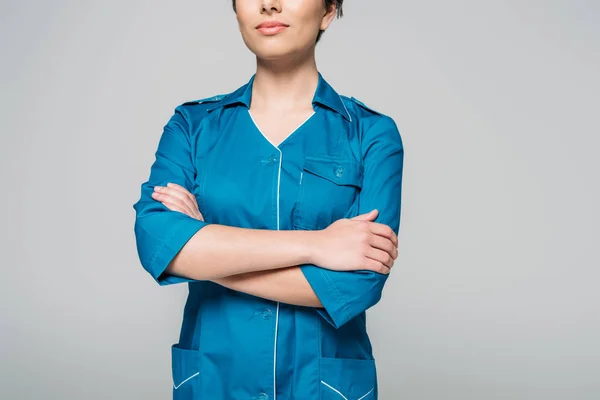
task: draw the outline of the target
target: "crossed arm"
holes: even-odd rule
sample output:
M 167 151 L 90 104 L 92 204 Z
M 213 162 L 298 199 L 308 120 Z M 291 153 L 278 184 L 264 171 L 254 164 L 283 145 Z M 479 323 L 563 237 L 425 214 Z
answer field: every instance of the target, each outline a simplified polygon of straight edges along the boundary
M 355 204 L 348 214 L 353 219 L 377 209 L 365 223 L 344 218 L 320 231 L 279 231 L 247 229 L 207 223 L 197 217 L 201 210 L 193 210 L 189 213 L 175 211 L 169 202 L 162 203 L 155 195 L 155 187 L 165 187 L 169 183 L 178 183 L 183 189 L 192 187 L 195 173 L 191 154 L 189 116 L 185 107 L 179 106 L 164 129 L 148 181 L 142 184 L 141 197 L 134 205 L 136 212 L 135 233 L 138 252 L 142 265 L 160 285 L 164 285 L 201 280 L 210 280 L 235 290 L 286 303 L 317 307 L 317 312 L 334 327 L 338 328 L 379 301 L 391 266 L 397 254 L 397 236 L 399 227 L 401 187 L 404 148 L 395 124 L 390 117 L 381 117 L 364 133 L 362 142 L 364 167 L 363 186 Z
M 284 302 L 290 304 L 320 308 L 324 307 L 321 302 L 303 274 L 299 266 L 294 266 L 290 267 L 269 271 L 258 271 L 214 279 L 215 282 L 234 290 L 250 294 L 275 301 Z
M 173 259 L 164 273 L 199 280 L 210 280 L 228 288 L 268 299 L 298 305 L 314 307 L 322 307 L 321 303 L 299 268 L 298 264 L 311 262 L 311 254 L 314 244 L 314 231 L 280 231 L 249 229 L 213 224 L 209 224 L 197 232 Z M 189 192 L 180 186 L 176 188 L 164 188 L 162 194 L 153 196 L 166 200 L 165 205 L 172 210 L 189 214 L 182 197 L 189 201 Z
M 333 254 L 343 254 L 343 261 L 322 261 L 338 267 L 371 268 L 387 274 L 397 256 L 397 237 L 386 225 L 374 224 L 368 227 L 360 226 L 359 229 L 369 229 L 368 234 L 348 236 L 348 225 L 359 225 L 368 217 L 358 216 L 353 223 L 345 221 L 334 228 L 334 232 L 294 230 L 280 231 L 249 229 L 210 224 L 199 230 L 174 257 L 165 270 L 164 274 L 200 280 L 210 280 L 228 288 L 260 297 L 290 304 L 313 307 L 322 307 L 321 302 L 301 270 L 299 264 L 314 264 L 324 257 L 318 257 L 319 252 L 327 251 Z M 194 195 L 178 184 L 169 183 L 166 187 L 155 187 L 152 197 L 173 211 L 180 212 L 198 220 L 204 221 Z M 354 248 L 362 242 L 369 251 L 366 255 Z M 371 213 L 370 219 L 377 214 Z M 373 258 L 365 260 L 369 256 Z

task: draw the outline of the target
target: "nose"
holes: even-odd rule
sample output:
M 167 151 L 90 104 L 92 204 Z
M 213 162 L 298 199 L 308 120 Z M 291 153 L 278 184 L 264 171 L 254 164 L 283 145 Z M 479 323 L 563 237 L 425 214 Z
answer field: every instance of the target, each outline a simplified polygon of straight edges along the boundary
M 263 1 L 262 3 L 261 10 L 261 14 L 264 13 L 271 14 L 275 12 L 281 12 L 281 8 L 280 1 L 278 0 L 272 0 L 268 1 Z

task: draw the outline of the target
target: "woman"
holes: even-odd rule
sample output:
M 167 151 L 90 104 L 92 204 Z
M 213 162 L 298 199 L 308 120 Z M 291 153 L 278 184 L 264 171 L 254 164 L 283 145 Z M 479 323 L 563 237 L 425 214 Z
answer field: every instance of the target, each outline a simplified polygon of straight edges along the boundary
M 403 145 L 394 120 L 367 107 L 355 99 L 338 95 L 315 68 L 315 44 L 336 15 L 341 15 L 342 0 L 232 1 L 243 39 L 258 61 L 256 72 L 247 83 L 231 93 L 180 104 L 165 126 L 147 182 L 143 183 L 136 209 L 135 231 L 140 262 L 160 286 L 188 282 L 189 290 L 178 343 L 171 346 L 174 399 L 238 399 L 284 400 L 325 399 L 372 400 L 378 396 L 375 362 L 366 328 L 365 311 L 378 302 L 397 253 L 403 159 Z

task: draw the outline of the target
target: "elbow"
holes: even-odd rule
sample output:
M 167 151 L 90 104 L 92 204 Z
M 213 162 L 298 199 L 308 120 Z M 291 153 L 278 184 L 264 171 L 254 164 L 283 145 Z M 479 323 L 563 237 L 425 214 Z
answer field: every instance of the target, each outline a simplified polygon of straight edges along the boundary
M 379 303 L 382 297 L 383 288 L 389 274 L 382 274 L 371 271 L 353 271 L 354 276 L 360 276 L 360 279 L 349 282 L 346 285 L 334 284 L 337 301 L 327 301 L 323 309 L 318 311 L 321 316 L 334 328 L 339 329 L 358 316 L 363 314 L 369 309 Z
M 181 261 L 174 262 L 180 252 L 191 238 L 201 229 L 208 224 L 203 221 L 197 220 L 178 212 L 162 211 L 136 217 L 134 231 L 138 256 L 142 266 L 158 284 L 162 285 L 199 280 L 186 277 L 186 273 L 181 272 L 182 267 L 178 265 Z
M 161 275 L 167 275 L 196 281 L 211 280 L 222 277 L 221 275 L 217 276 L 217 274 L 208 267 L 215 264 L 207 261 L 207 257 L 202 253 L 202 249 L 192 245 L 192 243 L 188 242 L 176 253 L 161 273 Z
M 148 231 L 147 222 L 144 218 L 137 217 L 135 223 L 134 228 L 134 232 L 138 257 L 141 265 L 146 272 L 156 279 L 160 276 L 164 269 L 161 269 L 157 262 L 157 257 L 162 246 L 155 236 L 154 236 Z

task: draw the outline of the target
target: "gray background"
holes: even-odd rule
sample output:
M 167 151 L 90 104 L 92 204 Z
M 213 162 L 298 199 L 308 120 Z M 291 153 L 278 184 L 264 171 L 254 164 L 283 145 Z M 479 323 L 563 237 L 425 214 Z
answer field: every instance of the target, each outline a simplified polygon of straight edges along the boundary
M 595 1 L 413 1 L 347 1 L 344 19 L 335 21 L 318 46 L 317 64 L 327 80 L 341 93 L 354 96 L 396 119 L 406 148 L 400 255 L 381 302 L 367 313 L 380 379 L 382 400 L 600 399 L 599 243 L 599 137 L 600 4 Z M 229 92 L 247 81 L 255 69 L 254 59 L 241 40 L 229 1 L 40 1 L 2 1 L 0 10 L 1 82 L 2 241 L 0 399 L 168 399 L 171 392 L 169 345 L 177 340 L 187 286 L 158 287 L 138 262 L 133 234 L 134 204 L 149 170 L 163 126 L 180 102 Z

